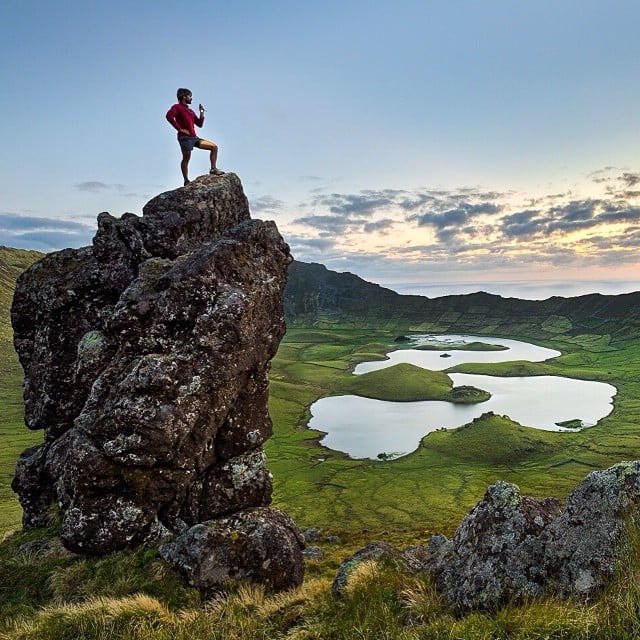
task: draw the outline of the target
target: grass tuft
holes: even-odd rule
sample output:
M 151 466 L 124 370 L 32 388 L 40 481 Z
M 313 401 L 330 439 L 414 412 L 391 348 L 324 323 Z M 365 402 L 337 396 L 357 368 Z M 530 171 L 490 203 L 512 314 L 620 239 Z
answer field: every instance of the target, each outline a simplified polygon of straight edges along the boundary
M 77 604 L 67 604 L 45 607 L 36 616 L 17 620 L 8 631 L 7 636 L 13 640 L 39 640 L 45 638 L 60 640 L 77 640 L 81 638 L 144 638 L 159 637 L 156 632 L 162 632 L 173 624 L 175 617 L 165 606 L 156 599 L 143 594 L 137 594 L 130 597 L 120 599 L 99 597 Z

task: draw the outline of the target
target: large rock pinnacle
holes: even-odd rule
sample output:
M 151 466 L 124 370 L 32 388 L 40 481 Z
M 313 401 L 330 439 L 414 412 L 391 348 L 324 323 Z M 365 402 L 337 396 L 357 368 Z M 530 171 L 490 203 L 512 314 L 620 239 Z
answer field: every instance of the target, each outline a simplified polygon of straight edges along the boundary
M 221 177 L 201 177 L 185 187 L 158 196 L 145 205 L 142 216 L 100 214 L 93 246 L 48 254 L 18 279 L 12 310 L 15 346 L 25 372 L 24 393 L 26 426 L 45 431 L 44 443 L 21 454 L 13 484 L 24 509 L 23 525 L 42 526 L 54 501 L 61 508 L 61 540 L 70 550 L 101 555 L 163 536 L 183 536 L 191 527 L 223 519 L 227 528 L 245 512 L 269 506 L 272 484 L 261 445 L 272 431 L 267 408 L 267 372 L 285 329 L 282 299 L 290 253 L 274 223 L 251 219 L 241 182 L 233 173 Z M 300 539 L 294 524 L 276 509 L 264 509 L 257 521 L 272 537 L 280 532 L 287 541 L 285 557 L 280 563 L 293 578 L 270 581 L 246 559 L 243 576 L 282 588 L 301 581 Z M 247 558 L 272 553 L 249 551 Z M 210 584 L 199 568 L 198 581 Z

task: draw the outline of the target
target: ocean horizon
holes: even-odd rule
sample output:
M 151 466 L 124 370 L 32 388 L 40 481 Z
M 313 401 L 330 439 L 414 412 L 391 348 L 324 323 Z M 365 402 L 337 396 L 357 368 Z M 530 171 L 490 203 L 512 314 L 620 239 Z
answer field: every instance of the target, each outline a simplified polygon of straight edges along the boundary
M 458 295 L 484 292 L 505 297 L 533 300 L 543 300 L 554 296 L 558 296 L 567 298 L 596 293 L 608 295 L 616 295 L 640 291 L 640 279 L 638 280 L 611 280 L 559 281 L 545 280 L 485 282 L 437 283 L 385 283 L 380 285 L 404 295 L 417 295 L 434 298 L 452 295 Z

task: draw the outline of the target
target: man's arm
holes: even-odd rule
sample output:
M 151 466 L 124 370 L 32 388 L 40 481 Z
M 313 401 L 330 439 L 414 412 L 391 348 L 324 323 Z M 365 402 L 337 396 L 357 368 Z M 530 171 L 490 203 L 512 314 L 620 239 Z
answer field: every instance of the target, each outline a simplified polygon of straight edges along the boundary
M 199 116 L 194 117 L 194 122 L 196 126 L 201 127 L 203 126 L 204 120 L 205 115 L 204 117 L 205 110 L 202 104 L 199 104 Z

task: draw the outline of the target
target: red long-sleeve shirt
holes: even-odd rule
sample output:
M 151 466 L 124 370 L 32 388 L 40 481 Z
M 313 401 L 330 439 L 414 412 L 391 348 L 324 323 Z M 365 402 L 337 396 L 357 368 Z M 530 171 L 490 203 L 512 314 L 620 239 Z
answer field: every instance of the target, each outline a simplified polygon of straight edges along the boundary
M 204 120 L 204 116 L 198 117 L 192 109 L 181 103 L 176 103 L 170 108 L 166 114 L 166 119 L 178 132 L 178 137 L 185 134 L 180 134 L 180 129 L 185 129 L 189 131 L 189 135 L 193 137 L 196 136 L 194 124 L 199 127 L 202 127 Z

